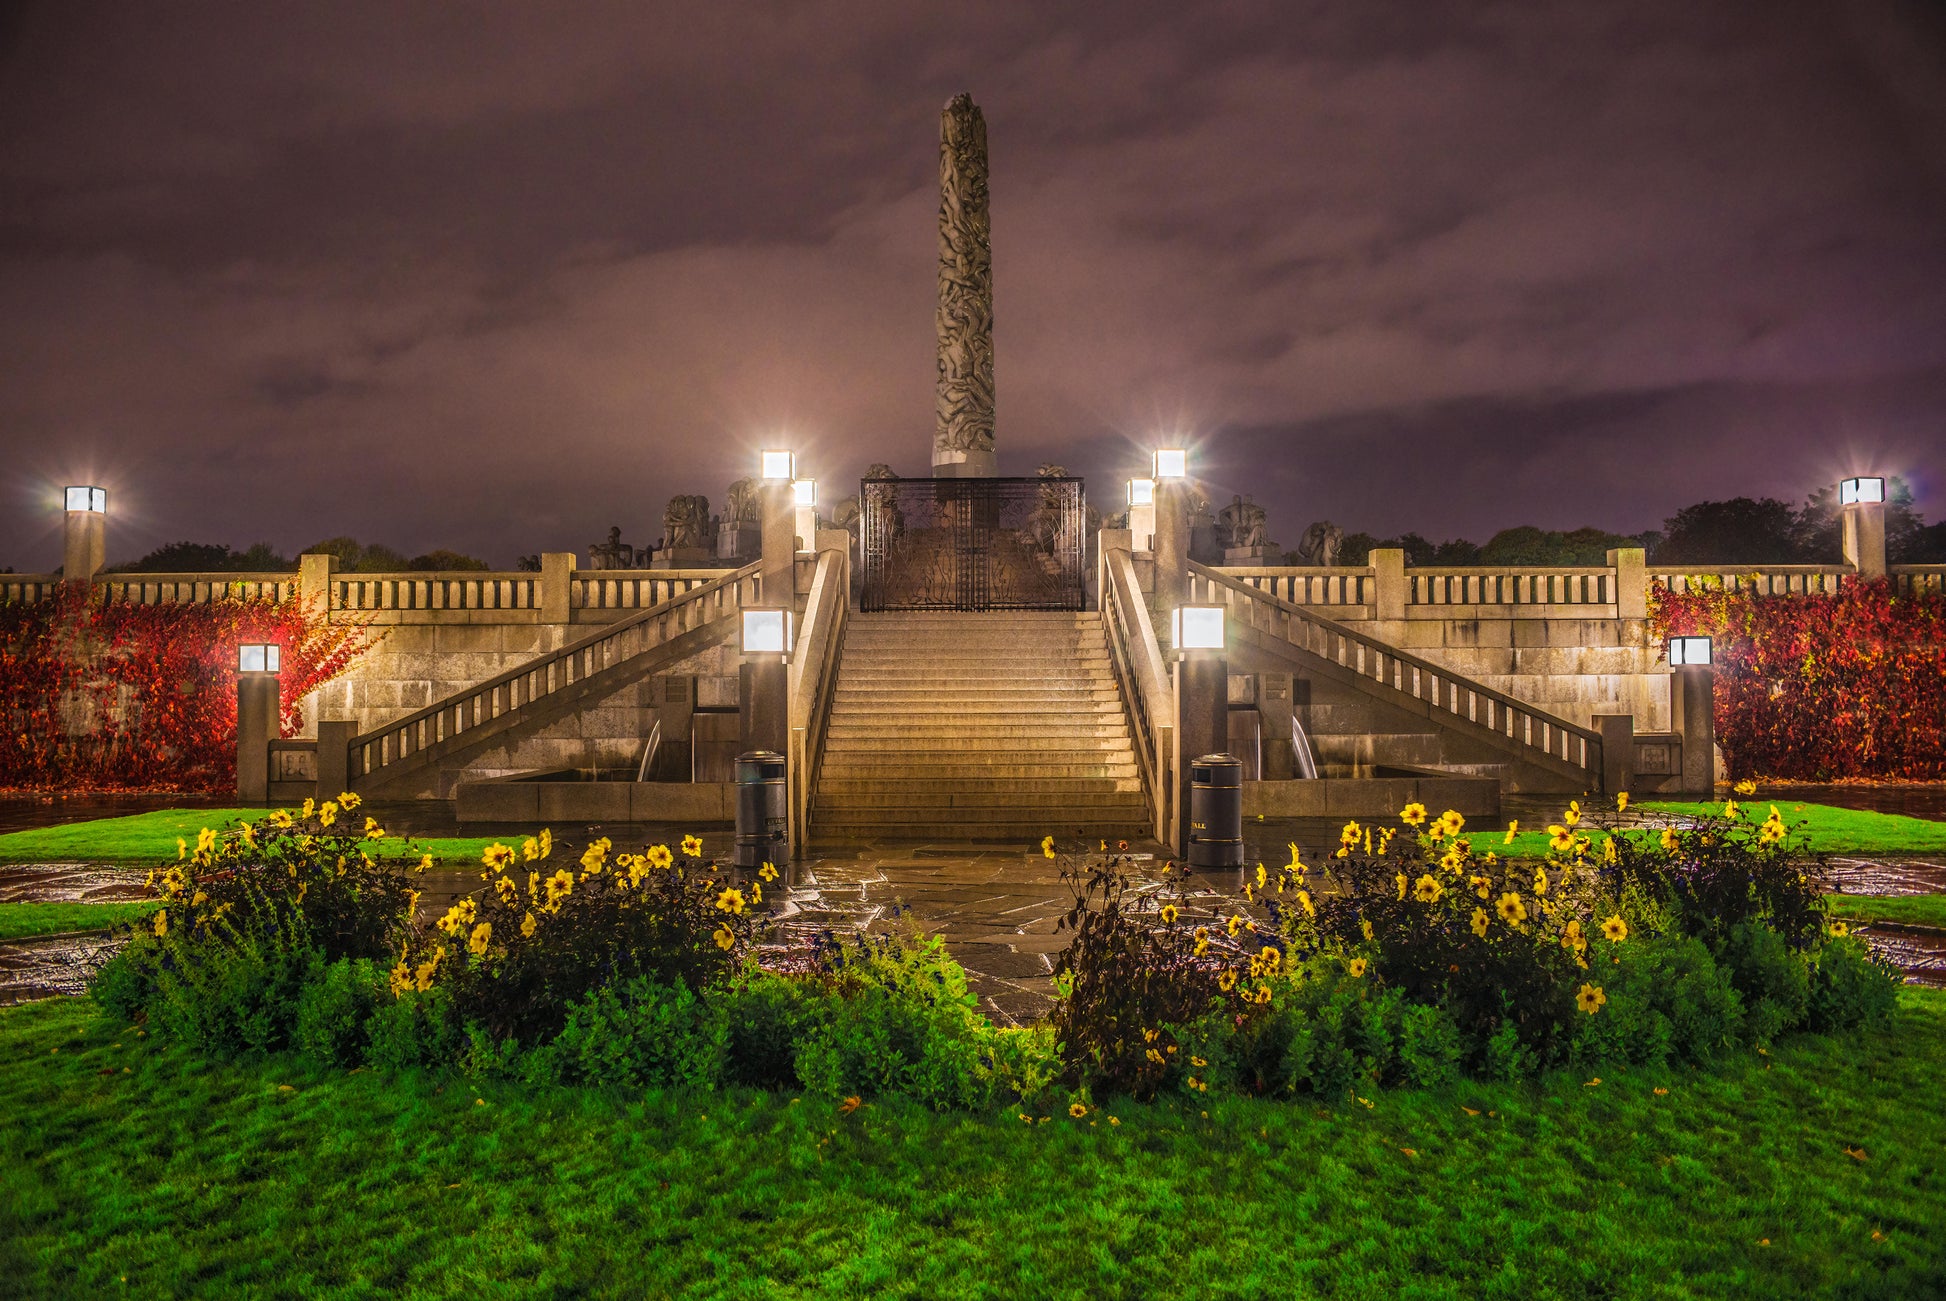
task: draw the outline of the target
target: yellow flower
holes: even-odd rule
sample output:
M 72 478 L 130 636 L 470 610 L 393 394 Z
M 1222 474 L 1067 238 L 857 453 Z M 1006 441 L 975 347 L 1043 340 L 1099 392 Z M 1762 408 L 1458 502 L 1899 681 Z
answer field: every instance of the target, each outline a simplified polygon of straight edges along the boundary
M 312 797 L 307 797 L 300 809 L 300 816 L 305 819 L 310 819 L 314 814 L 316 810 L 316 801 Z
M 1612 915 L 1602 923 L 1602 931 L 1605 938 L 1612 942 L 1620 942 L 1626 939 L 1628 934 L 1628 928 L 1626 922 L 1618 915 Z
M 605 837 L 597 840 L 588 845 L 580 859 L 580 863 L 584 871 L 591 873 L 598 873 L 605 863 L 607 855 L 613 843 Z
M 1743 812 L 1734 800 L 1726 800 L 1724 808 L 1724 815 L 1727 819 L 1736 820 L 1743 816 Z
M 1464 841 L 1454 840 L 1440 860 L 1441 866 L 1456 875 L 1461 871 L 1467 857 L 1468 847 Z
M 510 877 L 503 875 L 496 878 L 494 882 L 494 887 L 500 901 L 503 906 L 511 907 L 517 900 L 519 891 L 517 885 Z
M 1366 971 L 1368 963 L 1366 958 L 1361 957 L 1350 959 L 1347 965 L 1348 973 L 1355 978 L 1362 978 Z
M 1732 789 L 1737 794 L 1748 796 L 1756 794 L 1757 784 L 1751 779 L 1744 779 L 1735 783 Z
M 522 936 L 531 938 L 537 928 L 537 919 L 531 911 L 526 913 L 520 928 Z
M 1496 905 L 1496 910 L 1501 919 L 1511 926 L 1518 928 L 1526 919 L 1528 914 L 1523 902 L 1518 894 L 1513 892 L 1507 892 L 1502 894 Z
M 550 857 L 553 846 L 551 828 L 544 828 L 539 836 L 539 854 L 542 859 Z
M 1267 879 L 1267 875 L 1265 865 L 1260 862 L 1256 868 L 1256 885 L 1260 890 L 1265 886 Z
M 407 963 L 402 959 L 390 972 L 389 991 L 395 999 L 401 997 L 403 993 L 412 988 L 412 971 Z
M 1618 792 L 1617 799 L 1617 811 L 1621 812 L 1626 810 L 1630 799 L 1630 794 L 1626 791 Z
M 1437 903 L 1444 893 L 1444 886 L 1431 874 L 1425 874 L 1420 877 L 1414 886 L 1414 896 L 1418 901 L 1428 904 Z
M 1172 924 L 1176 921 L 1178 914 L 1177 906 L 1173 904 L 1164 904 L 1161 910 L 1161 919 L 1166 924 Z
M 1372 941 L 1374 933 L 1372 925 L 1369 920 L 1361 920 L 1361 931 L 1365 940 Z
M 491 869 L 502 869 L 512 861 L 514 852 L 510 846 L 494 842 L 482 852 L 482 863 Z
M 210 854 L 216 847 L 218 837 L 212 829 L 205 827 L 199 831 L 196 852 L 197 856 L 204 856 Z
M 727 951 L 734 947 L 736 940 L 735 934 L 725 925 L 721 925 L 712 932 L 712 937 L 717 945 L 722 950 Z
M 335 820 L 339 809 L 337 804 L 333 802 L 326 802 L 318 808 L 317 815 L 320 826 L 331 826 Z
M 1476 875 L 1468 877 L 1469 884 L 1473 887 L 1478 898 L 1485 900 L 1490 898 L 1491 881 L 1489 877 Z
M 354 792 L 346 791 L 339 795 L 337 801 L 341 808 L 348 811 L 355 810 L 362 802 L 362 798 Z
M 744 897 L 739 889 L 729 888 L 721 892 L 715 902 L 715 907 L 719 910 L 735 915 L 743 912 L 746 906 Z
M 1264 974 L 1275 975 L 1281 970 L 1283 956 L 1282 951 L 1274 946 L 1268 946 L 1260 953 Z
M 1297 843 L 1293 841 L 1288 843 L 1290 858 L 1288 869 L 1300 872 L 1304 870 Z
M 699 857 L 703 851 L 703 841 L 698 837 L 692 834 L 685 835 L 681 843 L 681 848 L 683 855 L 691 857 Z
M 367 816 L 364 829 L 366 838 L 371 839 L 383 839 L 386 834 L 374 817 Z
M 1471 922 L 1472 930 L 1479 936 L 1484 938 L 1490 925 L 1490 919 L 1484 909 L 1476 907 L 1473 911 Z
M 1196 942 L 1194 952 L 1197 957 L 1203 955 L 1208 949 L 1210 932 L 1206 926 L 1198 926 L 1194 934 Z
M 199 888 L 192 897 L 190 903 L 192 908 L 201 906 L 207 899 L 207 894 Z
M 1315 917 L 1315 909 L 1307 890 L 1298 890 L 1297 898 L 1307 917 Z
M 1409 878 L 1402 872 L 1395 874 L 1395 881 L 1397 889 L 1397 897 L 1401 902 L 1405 898 L 1409 885 Z
M 469 950 L 476 956 L 483 955 L 489 943 L 492 928 L 489 922 L 480 922 L 472 931 L 468 944 Z
M 166 908 L 157 912 L 155 916 L 152 929 L 155 936 L 160 937 L 166 936 L 168 928 L 168 916 Z
M 423 872 L 430 869 L 434 863 L 434 859 L 432 853 L 426 853 L 422 855 L 417 870 Z
M 1545 896 L 1549 886 L 1549 881 L 1544 868 L 1537 868 L 1533 888 L 1534 893 L 1538 896 Z
M 281 829 L 287 829 L 293 825 L 293 818 L 289 810 L 277 810 L 270 814 L 268 820 L 272 826 Z
M 574 882 L 573 878 L 568 871 L 562 869 L 546 880 L 547 906 L 551 909 L 558 909 L 559 902 L 571 894 Z
M 1767 846 L 1783 839 L 1788 834 L 1785 827 L 1780 821 L 1767 821 L 1760 827 L 1759 838 L 1760 843 Z
M 1568 809 L 1564 814 L 1564 822 L 1570 827 L 1577 826 L 1581 818 L 1581 809 L 1577 799 L 1570 802 Z
M 1680 842 L 1677 832 L 1672 828 L 1665 827 L 1661 833 L 1661 846 L 1667 852 L 1674 852 L 1680 848 Z
M 1427 811 L 1423 803 L 1411 802 L 1402 809 L 1399 815 L 1402 822 L 1415 827 L 1424 823 L 1427 817 Z
M 1225 970 L 1219 974 L 1218 983 L 1220 989 L 1226 993 L 1235 987 L 1237 980 L 1237 973 L 1233 970 Z
M 769 862 L 764 862 L 759 872 L 760 877 L 766 882 L 775 880 L 779 874 L 775 866 Z
M 1054 837 L 1050 834 L 1044 837 L 1040 843 L 1040 847 L 1045 857 L 1051 859 L 1056 857 Z
M 761 903 L 762 899 L 762 889 L 761 882 L 752 882 L 752 903 Z
M 1601 987 L 1585 982 L 1579 989 L 1576 999 L 1578 1008 L 1585 1013 L 1592 1015 L 1606 1003 L 1605 993 Z
M 1514 819 L 1509 822 L 1507 830 L 1502 844 L 1511 845 L 1514 841 L 1518 831 L 1518 819 Z
M 523 840 L 520 853 L 523 862 L 534 862 L 541 857 L 539 840 L 535 837 L 528 837 Z
M 1071 1104 L 1068 1110 L 1070 1117 L 1078 1119 L 1084 1117 L 1088 1114 L 1088 1108 L 1082 1103 L 1078 1101 Z
M 1619 854 L 1615 837 L 1611 836 L 1603 841 L 1603 860 L 1605 864 L 1613 865 L 1619 861 Z
M 1341 830 L 1341 846 L 1348 849 L 1356 846 L 1360 843 L 1363 833 L 1359 823 L 1355 821 L 1349 821 Z
M 406 905 L 405 910 L 408 920 L 415 912 L 422 892 L 415 890 L 406 891 Z
M 673 863 L 673 854 L 667 846 L 658 844 L 650 848 L 647 852 L 646 857 L 650 866 L 659 869 L 668 869 Z
M 1567 852 L 1573 848 L 1575 841 L 1574 834 L 1565 826 L 1555 824 L 1548 827 L 1548 833 L 1550 837 L 1550 850 L 1554 852 Z
M 1845 937 L 1848 933 L 1848 927 L 1846 923 L 1842 921 L 1834 921 L 1830 923 L 1829 932 L 1833 937 Z
M 435 948 L 431 957 L 416 969 L 416 987 L 421 993 L 429 990 L 440 960 L 444 957 L 445 950 L 443 945 Z
M 1458 811 L 1450 809 L 1442 814 L 1439 821 L 1448 836 L 1457 836 L 1465 826 L 1465 819 Z
M 463 899 L 451 907 L 437 924 L 439 929 L 456 937 L 468 926 L 476 920 L 477 913 L 474 901 L 470 899 Z
M 188 851 L 186 838 L 178 837 L 178 861 L 181 861 L 187 857 Z

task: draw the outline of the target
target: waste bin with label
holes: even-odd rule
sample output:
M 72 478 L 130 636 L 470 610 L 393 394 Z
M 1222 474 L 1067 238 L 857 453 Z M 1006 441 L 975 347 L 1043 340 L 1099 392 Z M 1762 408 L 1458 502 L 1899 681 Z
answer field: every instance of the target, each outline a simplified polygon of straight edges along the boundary
M 1241 802 L 1242 764 L 1235 756 L 1226 753 L 1202 755 L 1191 762 L 1190 823 L 1187 854 L 1189 865 L 1195 868 L 1239 868 L 1243 865 L 1242 817 Z
M 786 757 L 773 751 L 749 751 L 736 758 L 736 817 L 734 863 L 738 868 L 757 869 L 765 862 L 780 863 L 788 857 L 786 842 L 787 809 Z

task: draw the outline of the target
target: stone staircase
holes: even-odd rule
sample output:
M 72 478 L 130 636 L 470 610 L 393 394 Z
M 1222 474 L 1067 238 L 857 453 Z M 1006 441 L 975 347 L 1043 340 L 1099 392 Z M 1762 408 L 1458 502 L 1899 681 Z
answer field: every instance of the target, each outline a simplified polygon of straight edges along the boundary
M 1149 816 L 1122 701 L 1111 670 L 1103 625 L 1097 613 L 1010 612 L 985 614 L 922 613 L 853 614 L 848 624 L 815 799 L 812 827 L 817 840 L 997 840 L 1034 844 L 1044 836 L 1143 837 Z

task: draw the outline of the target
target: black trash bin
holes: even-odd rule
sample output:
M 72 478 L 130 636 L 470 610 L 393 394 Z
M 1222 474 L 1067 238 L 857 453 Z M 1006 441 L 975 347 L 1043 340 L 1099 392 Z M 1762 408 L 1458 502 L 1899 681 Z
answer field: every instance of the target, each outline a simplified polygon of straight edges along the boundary
M 735 761 L 736 783 L 736 822 L 734 863 L 738 868 L 757 869 L 765 862 L 780 863 L 786 860 L 787 798 L 786 757 L 773 751 L 753 751 L 740 754 Z
M 1190 867 L 1202 869 L 1241 868 L 1244 859 L 1241 806 L 1242 764 L 1235 756 L 1226 753 L 1202 755 L 1190 762 L 1190 824 L 1187 856 Z

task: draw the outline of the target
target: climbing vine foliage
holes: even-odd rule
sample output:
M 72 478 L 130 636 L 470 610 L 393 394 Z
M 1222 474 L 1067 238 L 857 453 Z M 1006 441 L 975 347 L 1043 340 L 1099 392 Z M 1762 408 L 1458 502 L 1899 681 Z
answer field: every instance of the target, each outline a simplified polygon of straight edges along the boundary
M 75 589 L 43 599 L 0 606 L 0 788 L 47 789 L 222 791 L 235 785 L 236 646 L 240 641 L 281 644 L 281 734 L 292 737 L 304 725 L 298 704 L 306 694 L 346 672 L 377 640 L 368 625 L 331 622 L 293 598 L 277 601 L 234 599 L 187 605 L 103 604 Z
M 1715 639 L 1715 733 L 1731 776 L 1811 780 L 1946 777 L 1946 598 L 1939 595 L 1896 596 L 1884 582 L 1859 582 L 1835 594 L 1760 596 L 1714 588 L 1677 594 L 1657 586 L 1652 598 L 1651 621 L 1655 636 L 1710 635 Z

